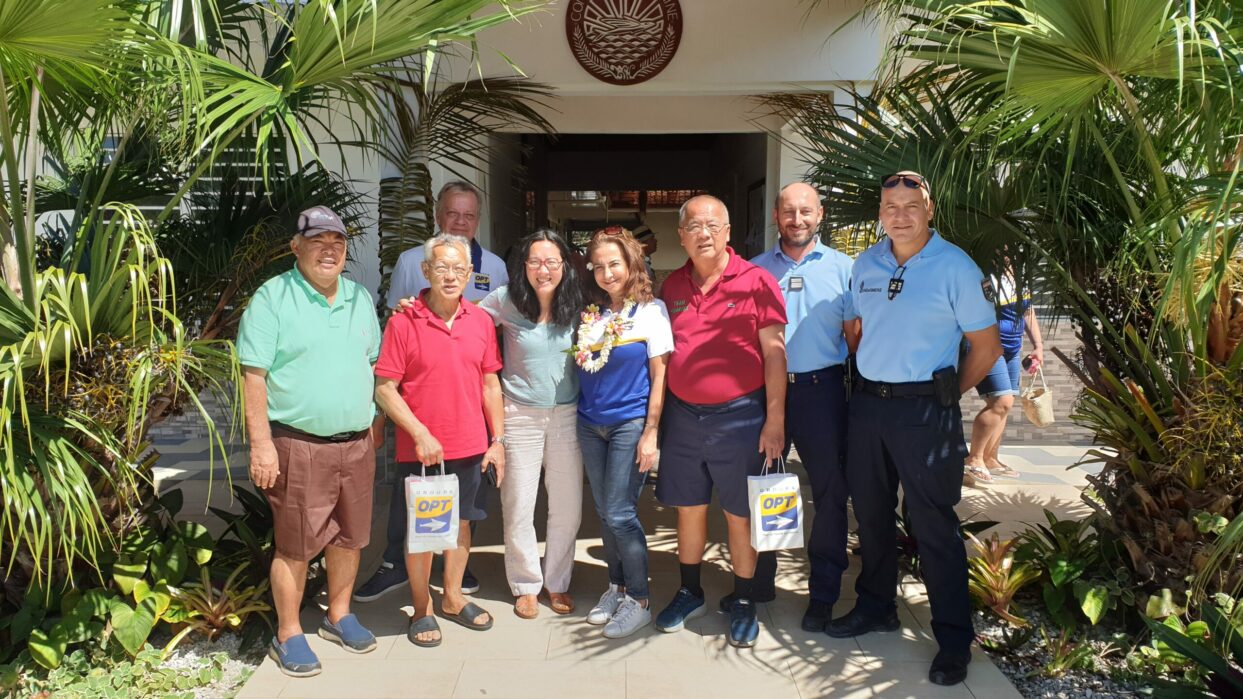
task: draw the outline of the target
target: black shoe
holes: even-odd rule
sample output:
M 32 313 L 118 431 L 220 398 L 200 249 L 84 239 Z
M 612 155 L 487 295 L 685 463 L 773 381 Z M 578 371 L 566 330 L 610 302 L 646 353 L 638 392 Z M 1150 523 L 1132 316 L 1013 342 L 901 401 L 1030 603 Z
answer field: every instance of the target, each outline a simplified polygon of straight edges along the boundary
M 408 587 L 407 571 L 404 564 L 397 565 L 387 562 L 384 562 L 370 578 L 353 593 L 353 600 L 360 602 L 368 602 L 376 600 L 393 591 Z
M 950 686 L 958 684 L 964 681 L 968 674 L 968 668 L 971 658 L 970 650 L 953 652 L 941 650 L 937 654 L 932 662 L 928 676 L 930 681 L 934 684 L 945 686 Z
M 874 631 L 894 631 L 900 628 L 900 623 L 895 609 L 887 615 L 879 618 L 867 616 L 856 607 L 844 616 L 833 620 L 827 625 L 825 632 L 830 636 L 836 638 L 846 638 L 859 636 Z
M 768 603 L 775 600 L 775 590 L 765 590 L 763 591 L 753 592 L 751 600 L 756 603 Z M 733 592 L 721 598 L 719 605 L 719 611 L 723 613 L 731 613 L 732 605 L 736 597 Z
M 480 588 L 479 582 L 472 572 L 468 568 L 464 571 L 461 588 L 463 594 L 472 594 L 478 592 Z
M 832 605 L 822 602 L 812 600 L 809 604 L 802 618 L 801 627 L 804 631 L 816 633 L 823 632 L 828 624 L 832 609 Z

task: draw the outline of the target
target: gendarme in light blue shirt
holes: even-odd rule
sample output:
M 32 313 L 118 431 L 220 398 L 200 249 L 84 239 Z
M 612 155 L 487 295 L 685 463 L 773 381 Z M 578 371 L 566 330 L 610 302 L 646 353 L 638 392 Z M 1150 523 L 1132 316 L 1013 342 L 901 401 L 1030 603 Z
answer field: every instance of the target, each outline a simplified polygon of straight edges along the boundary
M 897 276 L 899 268 L 888 239 L 883 239 L 860 254 L 854 264 L 851 282 L 851 298 L 858 316 L 862 318 L 862 338 L 856 356 L 859 373 L 872 381 L 895 383 L 931 380 L 933 372 L 947 366 L 957 367 L 962 333 L 983 330 L 997 323 L 994 303 L 985 293 L 987 279 L 975 262 L 961 249 L 945 240 L 933 229 L 930 240 L 921 251 L 907 261 L 902 276 L 902 291 L 889 300 L 890 280 Z
M 572 329 L 547 323 L 534 323 L 525 318 L 509 298 L 507 285 L 487 295 L 479 304 L 503 330 L 503 368 L 501 374 L 502 392 L 508 400 L 527 406 L 548 408 L 558 405 L 574 404 L 578 401 L 579 379 L 570 353 Z
M 854 318 L 849 289 L 852 261 L 848 256 L 823 244 L 817 237 L 813 248 L 796 263 L 781 250 L 780 243 L 750 261 L 768 271 L 777 279 L 785 300 L 787 317 L 786 334 L 787 367 L 789 372 L 800 373 L 812 371 L 843 363 L 848 353 L 842 328 L 843 322 Z

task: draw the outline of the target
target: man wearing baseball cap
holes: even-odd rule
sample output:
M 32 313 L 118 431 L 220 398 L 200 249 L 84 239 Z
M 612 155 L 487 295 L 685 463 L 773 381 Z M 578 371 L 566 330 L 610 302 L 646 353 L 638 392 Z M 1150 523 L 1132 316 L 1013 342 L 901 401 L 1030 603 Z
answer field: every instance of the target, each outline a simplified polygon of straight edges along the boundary
M 242 367 L 246 422 L 250 444 L 250 477 L 271 502 L 276 550 L 270 574 L 279 627 L 268 652 L 285 674 L 301 678 L 318 674 L 322 666 L 302 632 L 299 616 L 309 561 L 324 550 L 328 577 L 328 608 L 317 634 L 353 653 L 367 653 L 377 647 L 375 638 L 348 609 L 362 549 L 368 544 L 372 517 L 372 496 L 378 428 L 373 400 L 372 366 L 378 358 L 381 335 L 373 302 L 368 290 L 341 275 L 346 261 L 347 232 L 339 216 L 327 207 L 315 206 L 300 213 L 290 245 L 296 261 L 293 268 L 265 282 L 255 294 L 241 320 L 236 350 Z

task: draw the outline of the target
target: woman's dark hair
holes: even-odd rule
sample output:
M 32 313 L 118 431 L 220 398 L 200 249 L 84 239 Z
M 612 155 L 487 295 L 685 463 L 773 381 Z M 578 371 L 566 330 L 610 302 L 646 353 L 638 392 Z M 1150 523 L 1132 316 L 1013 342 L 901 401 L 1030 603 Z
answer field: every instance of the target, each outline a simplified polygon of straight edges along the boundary
M 544 241 L 553 243 L 557 248 L 562 261 L 562 278 L 555 291 L 552 301 L 551 323 L 558 326 L 573 327 L 584 305 L 581 282 L 576 267 L 573 263 L 571 248 L 562 236 L 550 229 L 540 229 L 520 240 L 509 256 L 508 264 L 509 284 L 509 298 L 523 317 L 534 323 L 539 321 L 540 313 L 539 300 L 527 277 L 526 261 L 534 243 Z

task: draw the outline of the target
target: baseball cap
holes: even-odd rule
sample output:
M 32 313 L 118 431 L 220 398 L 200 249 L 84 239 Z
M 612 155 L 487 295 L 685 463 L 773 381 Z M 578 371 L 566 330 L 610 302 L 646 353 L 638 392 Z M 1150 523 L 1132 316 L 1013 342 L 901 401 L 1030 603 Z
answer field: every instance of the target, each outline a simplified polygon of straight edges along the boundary
M 296 232 L 307 237 L 312 237 L 324 232 L 336 232 L 344 235 L 348 235 L 341 219 L 334 211 L 324 206 L 314 206 L 301 212 L 297 218 Z

